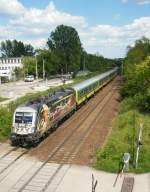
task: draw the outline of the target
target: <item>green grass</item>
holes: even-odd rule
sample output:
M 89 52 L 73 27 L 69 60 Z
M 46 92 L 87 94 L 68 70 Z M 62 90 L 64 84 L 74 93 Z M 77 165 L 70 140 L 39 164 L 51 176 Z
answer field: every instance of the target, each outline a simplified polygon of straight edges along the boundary
M 130 162 L 130 167 L 129 171 L 132 172 L 139 173 L 150 172 L 150 114 L 143 114 L 136 109 L 134 108 L 132 99 L 125 99 L 122 103 L 120 109 L 120 111 L 118 115 L 115 120 L 114 120 L 112 129 L 107 139 L 107 141 L 103 148 L 99 149 L 96 154 L 96 166 L 95 164 L 96 169 L 103 170 L 110 172 L 117 172 L 119 168 L 119 166 L 122 161 L 122 157 L 125 152 L 126 152 L 130 153 L 131 157 Z M 139 130 L 140 124 L 142 122 L 144 126 L 142 138 L 142 144 L 143 144 L 140 149 L 139 158 L 138 168 L 136 170 L 135 167 L 136 145 L 136 140 L 138 137 Z
M 9 98 L 5 98 L 0 96 L 0 102 L 7 100 Z

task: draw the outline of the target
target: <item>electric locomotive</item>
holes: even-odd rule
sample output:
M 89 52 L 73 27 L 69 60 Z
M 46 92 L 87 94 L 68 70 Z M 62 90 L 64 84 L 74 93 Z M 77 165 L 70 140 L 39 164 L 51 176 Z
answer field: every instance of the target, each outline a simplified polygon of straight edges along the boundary
M 16 108 L 16 109 L 13 116 L 13 121 L 10 139 L 11 139 L 13 145 L 18 145 L 34 144 L 38 143 L 40 139 L 50 132 L 56 128 L 61 120 L 68 115 L 72 113 L 76 110 L 76 104 L 74 96 L 73 90 L 69 89 L 68 89 L 63 90 L 54 92 L 56 93 L 50 94 L 46 97 L 35 100 L 20 106 Z

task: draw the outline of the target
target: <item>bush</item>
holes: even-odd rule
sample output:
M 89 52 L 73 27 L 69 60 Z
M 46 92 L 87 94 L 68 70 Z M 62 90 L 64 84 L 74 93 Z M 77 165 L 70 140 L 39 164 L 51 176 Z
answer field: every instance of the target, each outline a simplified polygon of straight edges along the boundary
M 113 127 L 111 133 L 105 146 L 97 151 L 96 156 L 96 162 L 95 167 L 100 170 L 103 170 L 111 172 L 118 172 L 119 166 L 121 165 L 123 153 L 127 152 L 130 153 L 131 157 L 130 164 L 130 171 L 139 173 L 148 172 L 150 171 L 150 152 L 149 148 L 150 144 L 150 131 L 149 127 L 150 121 L 150 114 L 143 114 L 133 107 L 134 100 L 130 98 L 128 98 L 123 101 L 121 105 L 119 113 L 115 120 L 113 124 Z M 142 136 L 142 142 L 143 144 L 140 150 L 139 157 L 139 162 L 138 169 L 135 169 L 135 166 L 136 146 L 135 144 L 138 137 L 139 131 L 139 127 L 142 120 L 144 126 L 144 128 Z

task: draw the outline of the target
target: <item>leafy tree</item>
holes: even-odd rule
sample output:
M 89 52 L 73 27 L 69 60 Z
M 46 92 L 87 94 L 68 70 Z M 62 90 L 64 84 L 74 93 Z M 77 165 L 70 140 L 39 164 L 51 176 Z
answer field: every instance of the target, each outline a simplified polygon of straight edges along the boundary
M 86 69 L 90 70 L 90 71 L 94 72 L 98 71 L 97 72 L 101 73 L 108 70 L 113 67 L 114 63 L 115 63 L 114 60 L 105 58 L 102 56 L 98 54 L 89 54 L 85 53 L 84 55 L 85 59 L 84 60 Z
M 50 50 L 43 49 L 40 49 L 36 50 L 36 51 L 38 55 L 37 57 L 38 63 L 38 68 L 39 74 L 42 78 L 43 72 L 43 60 L 45 65 L 45 70 L 46 74 L 45 75 L 47 76 L 55 74 L 59 71 L 58 66 L 57 64 L 58 60 L 57 56 L 52 52 L 48 51 Z
M 0 48 L 2 55 L 2 57 L 14 57 L 29 56 L 33 56 L 34 54 L 34 48 L 29 44 L 27 44 L 27 45 L 20 41 L 15 40 L 11 41 L 12 40 L 5 40 L 7 41 L 2 41 L 1 44 Z
M 58 73 L 63 72 L 67 73 L 69 71 L 74 71 L 79 69 L 80 68 L 81 52 L 81 44 L 80 39 L 76 30 L 72 27 L 67 26 L 63 25 L 60 25 L 51 33 L 49 38 L 48 39 L 47 44 L 49 49 L 57 58 L 57 63 Z
M 24 57 L 22 63 L 23 61 L 23 68 L 25 75 L 29 75 L 27 74 L 34 75 L 35 77 L 36 73 L 35 75 L 36 66 L 36 62 L 35 57 Z
M 124 85 L 122 90 L 122 94 L 125 96 L 129 96 L 134 98 L 135 104 L 140 108 L 144 110 L 150 110 L 150 62 L 150 40 L 146 38 L 142 38 L 142 39 L 136 41 L 134 47 L 128 49 L 128 51 L 124 64 Z
M 127 65 L 132 64 L 130 65 L 141 62 L 142 61 L 149 55 L 150 55 L 150 40 L 147 38 L 143 37 L 140 39 L 135 41 L 135 45 L 132 47 L 128 46 L 128 50 L 127 55 L 125 61 L 126 64 L 127 62 Z
M 21 67 L 16 67 L 14 71 L 15 75 L 17 79 L 20 79 L 24 77 L 24 69 L 20 68 Z

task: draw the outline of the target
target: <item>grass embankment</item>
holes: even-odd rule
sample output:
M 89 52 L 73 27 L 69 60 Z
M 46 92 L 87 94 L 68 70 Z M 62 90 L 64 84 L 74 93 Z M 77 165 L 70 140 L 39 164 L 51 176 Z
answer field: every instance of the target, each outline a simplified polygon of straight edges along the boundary
M 7 100 L 9 98 L 5 98 L 0 96 L 0 102 Z
M 32 94 L 28 94 L 24 96 L 19 98 L 15 101 L 10 103 L 7 107 L 0 107 L 0 139 L 1 141 L 7 139 L 9 137 L 11 129 L 13 115 L 14 111 L 18 105 L 25 103 L 34 99 L 38 97 L 45 96 L 49 93 L 54 91 L 63 86 L 59 86 L 55 88 L 51 88 L 46 91 L 42 92 L 40 92 Z M 96 74 L 90 74 L 90 75 L 79 77 L 75 79 L 74 78 L 74 83 L 77 83 L 82 81 L 86 79 L 91 77 L 92 76 Z M 62 87 L 66 87 L 71 85 L 65 85 Z
M 100 170 L 104 170 L 110 172 L 117 172 L 119 169 L 119 165 L 122 161 L 123 154 L 126 152 L 130 153 L 131 156 L 130 163 L 129 171 L 132 172 L 139 173 L 150 172 L 150 114 L 144 114 L 140 112 L 135 108 L 134 107 L 132 99 L 125 99 L 122 103 L 120 109 L 120 111 L 118 115 L 115 120 L 114 120 L 112 129 L 107 139 L 107 140 L 106 144 L 102 148 L 97 151 L 96 158 L 97 159 L 96 164 L 96 168 Z M 140 124 L 142 122 L 143 124 L 142 145 L 140 149 L 139 158 L 138 168 L 136 169 L 135 169 L 136 147 L 136 142 L 138 137 Z

